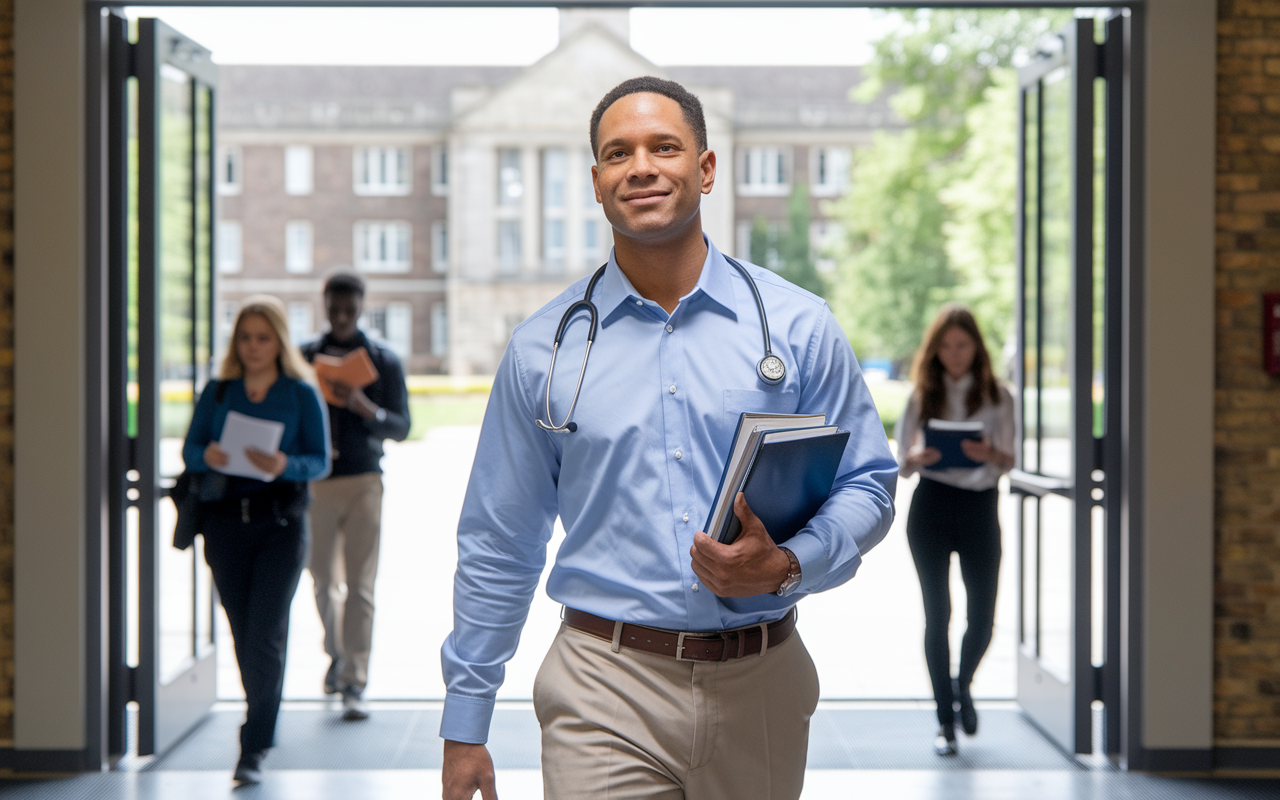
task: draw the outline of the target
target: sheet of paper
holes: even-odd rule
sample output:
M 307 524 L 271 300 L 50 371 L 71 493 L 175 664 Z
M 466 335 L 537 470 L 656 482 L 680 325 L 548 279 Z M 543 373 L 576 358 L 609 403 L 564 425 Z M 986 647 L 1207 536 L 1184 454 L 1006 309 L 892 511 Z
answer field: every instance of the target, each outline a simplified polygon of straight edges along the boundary
M 278 450 L 285 423 L 253 417 L 229 410 L 226 417 L 219 445 L 228 457 L 228 465 L 218 470 L 226 474 L 271 481 L 274 477 L 256 467 L 247 457 L 246 450 L 252 448 L 268 453 L 274 453 Z

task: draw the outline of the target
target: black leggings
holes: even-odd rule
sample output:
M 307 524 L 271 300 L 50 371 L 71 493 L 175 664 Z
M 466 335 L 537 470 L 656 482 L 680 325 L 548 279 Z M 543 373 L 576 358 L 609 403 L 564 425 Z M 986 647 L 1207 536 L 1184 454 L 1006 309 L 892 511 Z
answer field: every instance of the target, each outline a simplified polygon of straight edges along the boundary
M 922 477 L 912 497 L 907 525 L 908 540 L 921 585 L 925 614 L 925 653 L 940 724 L 953 725 L 954 717 L 948 632 L 951 612 L 950 585 L 950 553 L 958 552 L 967 598 L 967 626 L 962 642 L 958 681 L 961 691 L 967 694 L 975 672 L 992 639 L 1001 549 L 1001 539 L 997 508 L 997 489 L 974 491 L 954 487 Z
M 236 656 L 247 701 L 247 716 L 240 734 L 242 751 L 254 751 L 272 748 L 283 686 L 290 608 L 307 555 L 308 541 L 305 515 L 280 515 L 255 506 L 247 524 L 235 506 L 209 513 L 204 524 L 206 561 L 209 565 L 232 632 Z

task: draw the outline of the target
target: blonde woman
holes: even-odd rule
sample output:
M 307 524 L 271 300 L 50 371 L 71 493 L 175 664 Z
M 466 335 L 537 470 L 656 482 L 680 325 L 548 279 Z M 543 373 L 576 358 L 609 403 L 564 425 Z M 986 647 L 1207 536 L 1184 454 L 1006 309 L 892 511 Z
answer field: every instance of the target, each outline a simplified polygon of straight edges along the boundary
M 278 451 L 270 452 L 249 448 L 244 455 L 271 480 L 229 476 L 215 500 L 203 493 L 204 552 L 229 621 L 247 702 L 247 718 L 240 735 L 241 752 L 234 779 L 245 784 L 260 782 L 262 760 L 273 743 L 283 684 L 290 605 L 307 557 L 309 543 L 306 522 L 307 482 L 327 476 L 330 460 L 327 414 L 314 384 L 314 373 L 290 341 L 284 307 L 274 296 L 250 296 L 236 317 L 230 347 L 221 365 L 218 380 L 209 383 L 197 403 L 182 452 L 188 471 L 216 471 L 228 465 L 229 455 L 218 445 L 228 411 L 284 424 Z

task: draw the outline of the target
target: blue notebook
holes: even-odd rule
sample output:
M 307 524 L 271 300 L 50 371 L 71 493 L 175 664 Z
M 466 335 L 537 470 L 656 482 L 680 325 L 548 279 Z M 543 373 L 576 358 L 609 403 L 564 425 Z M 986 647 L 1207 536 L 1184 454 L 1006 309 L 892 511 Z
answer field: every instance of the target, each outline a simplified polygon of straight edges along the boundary
M 775 543 L 782 544 L 804 528 L 817 513 L 828 498 L 850 435 L 848 431 L 832 431 L 813 436 L 807 431 L 781 430 L 764 434 L 750 466 L 742 490 L 748 505 L 761 520 Z M 717 539 L 726 544 L 732 543 L 741 532 L 741 524 L 735 513 L 729 513 L 725 532 Z M 795 438 L 798 432 L 807 438 Z
M 937 463 L 924 468 L 930 470 L 943 470 L 957 468 L 975 468 L 981 466 L 980 462 L 974 461 L 965 455 L 960 442 L 966 439 L 977 441 L 982 441 L 984 428 L 982 422 L 961 422 L 931 419 L 924 430 L 925 446 L 938 449 L 943 456 Z

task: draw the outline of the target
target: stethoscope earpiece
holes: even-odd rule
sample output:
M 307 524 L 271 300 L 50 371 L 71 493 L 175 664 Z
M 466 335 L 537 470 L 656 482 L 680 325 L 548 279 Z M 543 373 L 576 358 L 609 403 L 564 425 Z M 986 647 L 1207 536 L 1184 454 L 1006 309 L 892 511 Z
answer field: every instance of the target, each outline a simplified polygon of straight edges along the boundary
M 570 420 L 578 401 L 590 351 L 597 331 L 598 313 L 592 299 L 595 286 L 606 271 L 607 262 L 594 273 L 586 288 L 583 299 L 570 305 L 562 317 L 555 335 L 550 365 L 548 371 L 545 401 L 547 423 L 539 419 L 534 420 L 540 428 L 549 432 L 572 433 L 578 429 L 578 425 Z M 550 404 L 551 382 L 562 337 L 570 319 L 578 310 L 587 309 L 590 319 L 590 324 L 584 356 L 573 398 L 564 422 L 559 425 L 553 425 Z M 764 346 L 764 355 L 757 365 L 757 373 L 761 380 L 769 385 L 778 385 L 784 380 L 786 373 L 785 365 L 781 358 L 772 353 L 767 317 L 757 285 L 744 267 L 734 259 L 725 256 L 726 260 L 740 272 L 750 288 L 759 313 Z

